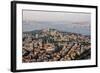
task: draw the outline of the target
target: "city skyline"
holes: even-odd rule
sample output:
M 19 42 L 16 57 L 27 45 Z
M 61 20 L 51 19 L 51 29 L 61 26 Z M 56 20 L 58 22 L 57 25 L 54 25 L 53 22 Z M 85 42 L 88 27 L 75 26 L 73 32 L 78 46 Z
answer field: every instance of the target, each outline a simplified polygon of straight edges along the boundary
M 57 12 L 41 11 L 32 11 L 24 10 L 23 13 L 23 32 L 26 31 L 30 31 L 43 29 L 50 28 L 59 30 L 68 32 L 72 32 L 88 35 L 90 35 L 90 29 L 91 25 L 90 27 L 91 21 L 91 14 L 87 13 L 75 13 L 71 12 L 73 13 L 69 12 Z

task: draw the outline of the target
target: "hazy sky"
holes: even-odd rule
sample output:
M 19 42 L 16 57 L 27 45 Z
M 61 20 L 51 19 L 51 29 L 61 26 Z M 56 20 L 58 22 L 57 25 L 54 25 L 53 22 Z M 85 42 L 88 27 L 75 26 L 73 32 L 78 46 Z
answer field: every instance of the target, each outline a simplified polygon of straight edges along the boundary
M 51 28 L 63 30 L 71 32 L 77 32 L 85 34 L 86 32 L 86 34 L 90 34 L 90 30 L 91 18 L 91 14 L 87 13 L 83 13 L 67 12 L 59 12 L 43 11 L 35 11 L 23 10 L 23 31 L 30 31 L 40 29 L 47 28 Z
M 90 14 L 86 13 L 88 14 L 84 13 L 77 13 L 65 12 L 67 13 L 63 12 L 55 12 L 41 11 L 27 11 L 29 10 L 25 11 L 24 9 L 23 14 L 23 20 L 27 20 L 38 21 L 65 21 L 78 22 L 86 22 L 90 23 Z

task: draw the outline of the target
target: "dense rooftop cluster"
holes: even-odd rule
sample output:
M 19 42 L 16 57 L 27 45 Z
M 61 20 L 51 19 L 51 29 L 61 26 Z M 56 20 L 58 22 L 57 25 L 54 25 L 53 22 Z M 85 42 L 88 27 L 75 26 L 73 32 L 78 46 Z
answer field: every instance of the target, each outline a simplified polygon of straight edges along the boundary
M 41 62 L 56 61 L 64 61 L 75 60 L 90 59 L 91 57 L 91 43 L 90 36 L 88 35 L 83 35 L 75 33 L 67 32 L 65 32 L 53 29 L 45 29 L 41 30 L 36 30 L 28 32 L 23 32 L 22 45 L 22 61 L 23 63 L 32 62 Z

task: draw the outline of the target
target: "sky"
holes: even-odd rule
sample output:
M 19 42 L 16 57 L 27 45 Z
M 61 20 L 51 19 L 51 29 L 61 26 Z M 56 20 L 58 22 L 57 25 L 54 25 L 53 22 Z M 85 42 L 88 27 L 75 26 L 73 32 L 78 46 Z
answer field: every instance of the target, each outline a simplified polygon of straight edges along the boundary
M 63 12 L 47 11 L 38 11 L 32 10 L 34 11 L 30 10 L 23 10 L 23 32 L 26 31 L 41 30 L 39 29 L 51 28 L 63 31 L 70 32 L 80 33 L 83 34 L 90 35 L 90 30 L 91 18 L 91 14 L 89 13 L 82 13 L 76 12 L 78 13 L 74 12 Z

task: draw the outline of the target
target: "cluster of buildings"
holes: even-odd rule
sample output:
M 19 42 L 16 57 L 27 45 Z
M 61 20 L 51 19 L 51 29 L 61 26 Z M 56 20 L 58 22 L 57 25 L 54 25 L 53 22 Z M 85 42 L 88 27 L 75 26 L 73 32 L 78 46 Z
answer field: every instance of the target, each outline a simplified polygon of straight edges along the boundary
M 44 30 L 39 30 L 31 32 L 25 32 L 23 33 L 22 50 L 22 62 L 26 63 L 29 62 L 41 62 L 56 61 L 62 61 L 73 60 L 86 59 L 90 59 L 91 57 L 91 43 L 90 36 L 78 34 L 76 33 L 65 32 L 56 30 L 57 29 L 42 29 Z

